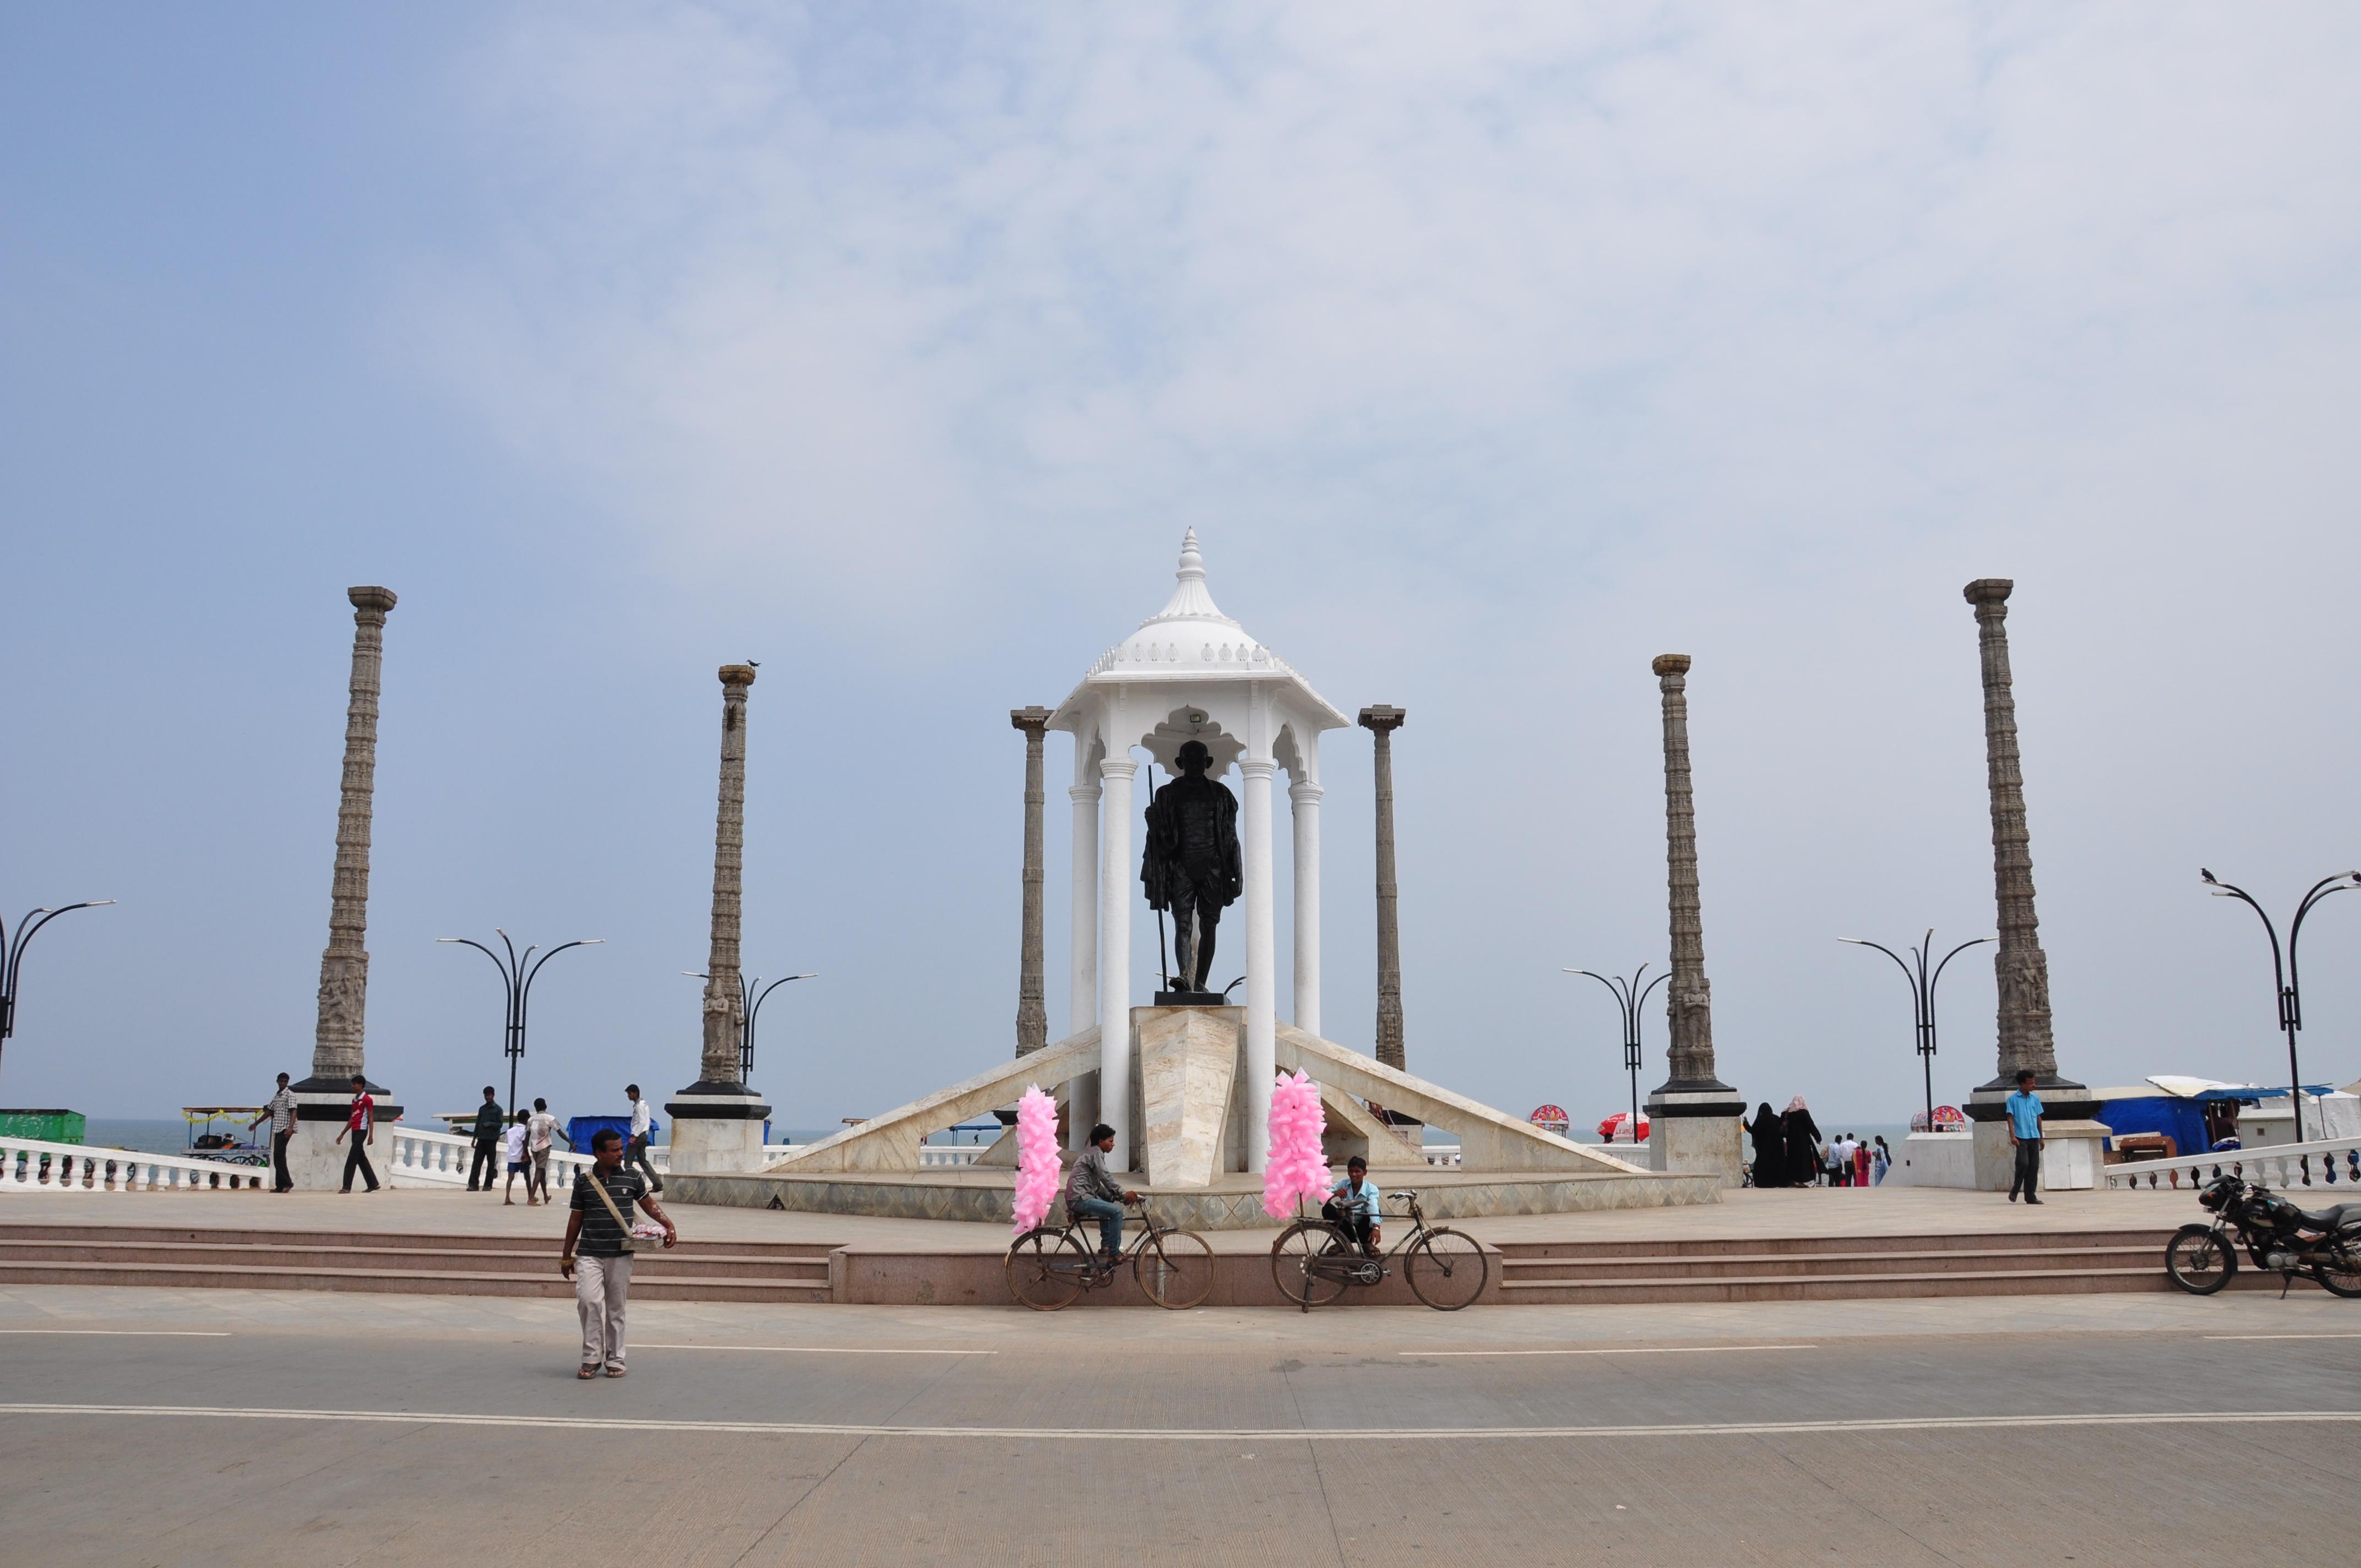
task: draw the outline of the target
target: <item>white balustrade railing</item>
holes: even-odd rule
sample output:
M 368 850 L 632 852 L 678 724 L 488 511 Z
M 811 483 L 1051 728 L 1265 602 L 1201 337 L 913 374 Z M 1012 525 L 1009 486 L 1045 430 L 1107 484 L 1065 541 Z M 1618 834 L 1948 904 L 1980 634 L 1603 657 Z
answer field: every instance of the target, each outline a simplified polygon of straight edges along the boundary
M 1422 1146 L 1422 1153 L 1426 1164 L 1436 1167 L 1458 1167 L 1462 1162 L 1462 1146 L 1451 1145 L 1429 1145 Z
M 2167 1159 L 2130 1161 L 2103 1167 L 2108 1190 L 2198 1190 L 2219 1176 L 2235 1176 L 2275 1189 L 2329 1188 L 2351 1190 L 2361 1195 L 2361 1139 L 2349 1136 L 2245 1150 L 2227 1150 Z
M 0 1135 L 0 1192 L 34 1192 L 232 1190 L 261 1190 L 270 1174 L 267 1168 L 228 1164 L 182 1156 L 149 1154 L 136 1150 L 64 1144 Z
M 978 1145 L 952 1146 L 931 1146 L 922 1145 L 918 1151 L 920 1168 L 956 1168 L 972 1165 L 986 1150 L 989 1146 Z
M 391 1187 L 423 1189 L 466 1188 L 475 1147 L 472 1137 L 397 1124 L 381 1124 L 378 1130 L 386 1182 Z M 548 1160 L 551 1193 L 570 1189 L 581 1169 L 594 1163 L 590 1156 L 552 1147 Z M 505 1153 L 495 1161 L 497 1182 L 507 1179 Z

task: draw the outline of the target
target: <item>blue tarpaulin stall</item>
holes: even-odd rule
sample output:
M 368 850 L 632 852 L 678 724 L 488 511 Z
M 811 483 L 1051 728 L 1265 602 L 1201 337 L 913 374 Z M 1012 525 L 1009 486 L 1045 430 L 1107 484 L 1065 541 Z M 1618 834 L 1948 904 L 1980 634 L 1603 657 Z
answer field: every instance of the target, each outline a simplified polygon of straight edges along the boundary
M 574 1151 L 586 1155 L 591 1153 L 591 1140 L 594 1135 L 602 1129 L 612 1129 L 628 1140 L 631 1130 L 631 1118 L 629 1114 L 604 1116 L 575 1116 L 566 1124 L 566 1137 Z M 660 1129 L 659 1124 L 651 1121 L 651 1135 Z

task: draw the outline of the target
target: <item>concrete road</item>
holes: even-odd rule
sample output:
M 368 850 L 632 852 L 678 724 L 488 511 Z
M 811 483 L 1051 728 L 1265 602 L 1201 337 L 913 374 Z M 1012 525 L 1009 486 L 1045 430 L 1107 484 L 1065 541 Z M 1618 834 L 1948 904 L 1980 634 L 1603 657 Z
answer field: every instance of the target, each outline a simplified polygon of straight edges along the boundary
M 2334 1300 L 2137 1297 L 1617 1309 L 1081 1314 L 841 1308 L 642 1307 L 628 1379 L 578 1384 L 566 1303 L 58 1288 L 0 1297 L 0 1517 L 11 1554 L 34 1563 L 320 1564 L 533 1560 L 591 1563 L 2141 1563 L 2334 1554 L 2361 1475 L 2361 1308 Z

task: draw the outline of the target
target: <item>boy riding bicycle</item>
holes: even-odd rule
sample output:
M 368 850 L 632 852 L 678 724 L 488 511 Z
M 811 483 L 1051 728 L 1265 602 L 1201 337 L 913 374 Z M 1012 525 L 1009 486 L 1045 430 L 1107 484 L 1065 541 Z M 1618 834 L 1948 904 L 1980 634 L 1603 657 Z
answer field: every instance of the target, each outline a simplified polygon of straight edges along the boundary
M 1075 1160 L 1069 1176 L 1066 1197 L 1069 1214 L 1078 1223 L 1086 1216 L 1099 1220 L 1101 1237 L 1101 1267 L 1113 1268 L 1121 1261 L 1124 1205 L 1138 1201 L 1139 1193 L 1123 1189 L 1109 1173 L 1105 1159 L 1113 1150 L 1116 1135 L 1111 1125 L 1102 1123 L 1093 1128 L 1089 1146 Z

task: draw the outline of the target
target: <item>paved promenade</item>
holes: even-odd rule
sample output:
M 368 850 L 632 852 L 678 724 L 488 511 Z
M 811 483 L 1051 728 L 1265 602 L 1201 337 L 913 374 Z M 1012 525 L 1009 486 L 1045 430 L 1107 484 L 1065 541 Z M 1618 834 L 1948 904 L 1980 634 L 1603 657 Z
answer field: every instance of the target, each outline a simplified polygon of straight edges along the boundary
M 583 1386 L 573 1379 L 574 1315 L 564 1301 L 28 1287 L 0 1296 L 0 1516 L 25 1561 L 210 1564 L 444 1563 L 489 1552 L 588 1563 L 1433 1564 L 1437 1563 L 2017 1564 L 2309 1559 L 2361 1483 L 2361 1309 L 2323 1297 L 2145 1295 L 1486 1311 L 1082 1313 L 649 1303 L 633 1309 L 631 1376 Z
M 1875 1189 L 1741 1190 L 1716 1204 L 1453 1221 L 1454 1225 L 1487 1241 L 1658 1239 L 1741 1239 L 1791 1236 L 2007 1233 L 2081 1229 L 2165 1230 L 2202 1216 L 2192 1192 L 2057 1192 L 2037 1208 L 2008 1203 L 2001 1194 L 1883 1186 Z M 191 1225 L 551 1235 L 562 1234 L 566 1210 L 502 1206 L 499 1199 L 456 1191 L 389 1189 L 371 1194 L 234 1192 L 0 1194 L 0 1221 L 153 1224 L 185 1220 Z M 672 1210 L 685 1235 L 713 1240 L 810 1241 L 925 1251 L 1003 1252 L 1010 1236 L 1004 1224 L 813 1214 L 707 1205 L 680 1205 Z M 1207 1233 L 1210 1245 L 1220 1251 L 1267 1252 L 1279 1227 Z

